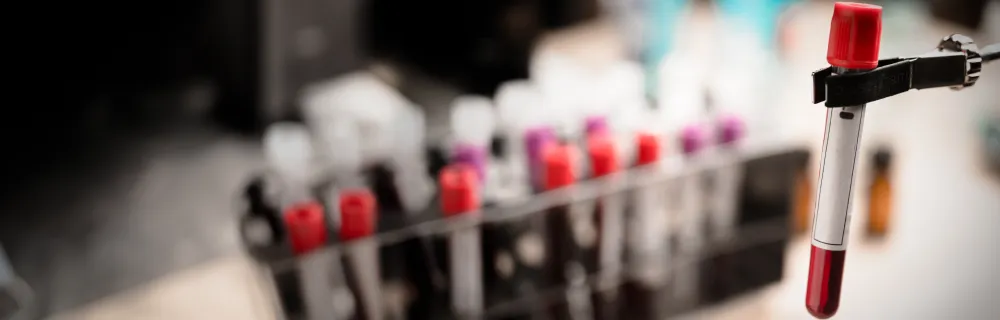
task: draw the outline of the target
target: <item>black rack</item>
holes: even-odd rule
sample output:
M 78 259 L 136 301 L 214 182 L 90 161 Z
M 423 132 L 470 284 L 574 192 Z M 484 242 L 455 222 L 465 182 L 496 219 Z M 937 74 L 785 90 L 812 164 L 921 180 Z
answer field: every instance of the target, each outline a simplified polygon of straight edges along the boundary
M 592 294 L 614 292 L 621 302 L 612 318 L 659 319 L 709 305 L 781 280 L 785 245 L 789 237 L 788 223 L 793 199 L 792 193 L 795 169 L 804 167 L 808 157 L 807 149 L 772 143 L 763 145 L 745 145 L 740 159 L 700 161 L 673 157 L 654 165 L 635 168 L 600 178 L 579 182 L 569 187 L 496 204 L 475 214 L 442 219 L 435 203 L 427 213 L 409 216 L 382 214 L 379 231 L 375 236 L 357 241 L 331 244 L 304 257 L 292 257 L 286 246 L 248 247 L 248 251 L 260 268 L 263 286 L 273 296 L 279 319 L 306 319 L 302 305 L 304 292 L 298 288 L 295 270 L 302 260 L 314 255 L 328 255 L 339 262 L 343 252 L 354 246 L 376 244 L 380 249 L 382 282 L 402 281 L 407 289 L 408 303 L 385 318 L 437 319 L 461 318 L 515 319 L 548 318 L 547 309 L 557 305 L 579 304 L 566 299 L 583 288 Z M 551 286 L 538 284 L 526 293 L 495 289 L 496 281 L 484 273 L 485 307 L 481 314 L 457 316 L 451 310 L 447 287 L 444 237 L 457 230 L 478 227 L 486 233 L 500 225 L 538 219 L 551 207 L 584 202 L 615 195 L 626 197 L 642 188 L 659 188 L 665 197 L 680 179 L 704 175 L 723 166 L 743 165 L 745 169 L 739 198 L 737 230 L 734 236 L 724 240 L 706 241 L 704 246 L 694 249 L 678 246 L 676 236 L 668 237 L 669 260 L 658 264 L 657 272 L 666 274 L 663 281 L 648 286 L 637 282 L 638 266 L 634 261 L 624 261 L 607 269 L 590 272 L 577 283 Z M 694 285 L 694 292 L 677 293 L 683 282 Z M 347 288 L 350 275 L 335 277 Z M 364 318 L 346 311 L 343 319 Z M 595 319 L 596 313 L 609 313 L 585 306 Z M 609 273 L 615 275 L 611 281 L 605 275 Z M 483 243 L 492 241 L 484 234 Z M 680 276 L 686 272 L 697 276 Z

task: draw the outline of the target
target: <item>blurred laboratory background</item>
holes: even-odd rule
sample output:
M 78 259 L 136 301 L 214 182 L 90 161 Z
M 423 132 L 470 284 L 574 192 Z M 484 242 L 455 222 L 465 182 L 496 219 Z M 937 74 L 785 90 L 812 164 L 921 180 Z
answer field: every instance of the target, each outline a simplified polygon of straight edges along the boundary
M 68 4 L 35 10 L 45 22 L 24 27 L 8 45 L 16 53 L 14 102 L 6 109 L 4 182 L 0 196 L 0 319 L 741 319 L 805 319 L 814 208 L 821 169 L 826 108 L 813 102 L 813 72 L 830 66 L 826 58 L 833 0 L 258 0 L 211 0 Z M 913 90 L 867 105 L 853 180 L 848 251 L 836 319 L 994 319 L 1000 310 L 1000 63 L 985 64 L 974 87 Z M 882 7 L 881 58 L 916 56 L 936 51 L 942 38 L 957 32 L 969 36 L 982 48 L 1000 41 L 1000 0 L 866 0 Z

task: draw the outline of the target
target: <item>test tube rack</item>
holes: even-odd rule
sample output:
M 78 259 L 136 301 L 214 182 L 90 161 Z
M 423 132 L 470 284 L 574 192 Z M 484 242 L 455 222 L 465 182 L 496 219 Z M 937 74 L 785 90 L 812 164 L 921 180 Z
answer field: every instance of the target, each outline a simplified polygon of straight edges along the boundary
M 754 145 L 751 140 L 738 159 L 671 166 L 657 164 L 629 169 L 603 177 L 581 181 L 567 187 L 497 204 L 480 210 L 479 214 L 441 218 L 437 204 L 432 204 L 425 214 L 403 216 L 380 213 L 390 219 L 380 218 L 378 232 L 368 239 L 331 244 L 310 254 L 330 255 L 339 261 L 342 253 L 360 242 L 374 241 L 378 244 L 383 280 L 405 278 L 409 288 L 406 318 L 460 318 L 450 313 L 446 289 L 447 271 L 441 267 L 447 264 L 441 254 L 444 236 L 462 228 L 484 227 L 546 215 L 548 208 L 587 201 L 616 194 L 627 194 L 643 188 L 659 188 L 669 200 L 667 193 L 680 179 L 694 175 L 704 175 L 724 166 L 745 165 L 740 198 L 737 236 L 723 241 L 710 241 L 697 252 L 672 249 L 669 259 L 662 267 L 667 274 L 686 266 L 698 268 L 697 292 L 694 296 L 679 297 L 666 293 L 652 297 L 656 311 L 644 311 L 645 315 L 622 315 L 635 319 L 668 317 L 701 308 L 780 280 L 783 270 L 785 245 L 790 237 L 789 221 L 792 209 L 795 168 L 805 165 L 808 154 L 807 149 L 772 143 Z M 301 305 L 303 292 L 296 289 L 295 270 L 301 257 L 293 257 L 285 246 L 255 247 L 247 245 L 247 250 L 260 271 L 260 284 L 273 300 L 276 319 L 307 319 Z M 505 296 L 506 300 L 487 295 L 485 311 L 475 318 L 494 319 L 528 318 L 550 305 L 565 303 L 569 287 L 543 287 L 527 295 Z M 619 290 L 629 276 L 625 273 L 612 283 L 598 280 L 595 272 L 585 279 L 592 292 Z M 679 279 L 669 277 L 658 291 L 669 292 Z M 618 270 L 629 270 L 628 262 L 622 260 Z M 354 314 L 344 319 L 364 318 Z

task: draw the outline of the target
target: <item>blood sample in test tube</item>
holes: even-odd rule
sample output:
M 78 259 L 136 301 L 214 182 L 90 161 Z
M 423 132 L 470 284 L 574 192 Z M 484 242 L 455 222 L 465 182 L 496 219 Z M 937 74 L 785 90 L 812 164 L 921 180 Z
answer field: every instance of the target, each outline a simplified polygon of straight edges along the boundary
M 336 313 L 331 302 L 334 295 L 333 281 L 330 271 L 336 262 L 334 256 L 328 251 L 321 250 L 328 240 L 328 235 L 322 206 L 316 202 L 307 202 L 290 206 L 284 214 L 284 220 L 288 230 L 289 238 L 293 252 L 296 256 L 300 282 L 306 313 L 309 318 L 317 318 L 330 319 L 336 317 Z
M 616 193 L 599 198 L 596 202 L 594 216 L 597 221 L 598 235 L 597 266 L 598 277 L 597 288 L 592 294 L 591 299 L 595 319 L 617 319 L 619 315 L 620 302 L 618 287 L 621 275 L 620 266 L 624 258 L 624 204 L 620 194 Z M 587 147 L 593 178 L 602 178 L 619 171 L 619 163 L 613 137 L 608 133 L 599 131 L 589 134 L 587 141 Z
M 810 314 L 821 319 L 832 317 L 839 308 L 847 245 L 849 234 L 852 188 L 865 112 L 865 105 L 827 108 L 820 176 L 814 214 L 810 263 L 805 305 Z M 828 45 L 827 59 L 836 74 L 845 74 L 877 68 L 881 31 L 882 8 L 878 6 L 858 3 L 838 2 L 834 8 Z
M 574 314 L 589 313 L 589 294 L 586 285 L 586 270 L 582 261 L 585 246 L 592 247 L 596 238 L 593 230 L 587 230 L 587 225 L 592 226 L 592 212 L 583 211 L 588 207 L 563 202 L 550 207 L 545 214 L 546 240 L 546 252 L 550 253 L 547 268 L 548 285 L 555 287 L 568 287 L 566 301 L 549 305 L 550 315 L 557 319 L 571 319 Z M 555 190 L 564 188 L 574 184 L 576 177 L 573 159 L 575 151 L 571 145 L 552 143 L 546 145 L 542 152 L 545 190 Z
M 664 266 L 668 263 L 669 251 L 668 241 L 670 228 L 661 184 L 647 184 L 639 180 L 640 187 L 631 194 L 629 212 L 627 239 L 628 266 L 627 279 L 624 286 L 625 296 L 625 305 L 621 319 L 661 319 L 666 317 L 663 301 L 668 300 L 664 295 L 668 294 L 666 287 L 667 274 Z M 641 133 L 636 138 L 636 158 L 635 167 L 644 173 L 649 171 L 649 175 L 641 174 L 640 178 L 647 176 L 654 177 L 659 168 L 656 164 L 660 163 L 660 141 L 655 134 Z
M 479 226 L 460 226 L 448 236 L 448 246 L 451 281 L 451 298 L 453 311 L 459 319 L 470 319 L 479 317 L 484 309 L 481 245 L 481 236 Z M 473 167 L 462 164 L 454 164 L 446 167 L 441 171 L 439 179 L 442 213 L 447 217 L 478 214 L 480 206 L 479 182 Z
M 368 189 L 348 189 L 340 191 L 339 206 L 341 218 L 339 231 L 340 240 L 345 243 L 344 247 L 346 264 L 345 272 L 350 285 L 359 299 L 359 314 L 363 319 L 384 319 L 381 286 L 379 256 L 377 239 L 373 237 L 377 224 L 377 204 L 374 196 Z

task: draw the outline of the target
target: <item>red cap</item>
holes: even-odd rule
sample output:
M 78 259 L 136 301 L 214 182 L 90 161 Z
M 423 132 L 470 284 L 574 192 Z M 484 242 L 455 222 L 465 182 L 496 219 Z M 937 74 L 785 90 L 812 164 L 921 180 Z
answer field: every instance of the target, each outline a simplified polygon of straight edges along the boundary
M 375 199 L 372 193 L 365 189 L 341 190 L 339 207 L 341 216 L 340 227 L 340 238 L 344 241 L 371 236 L 375 231 L 377 220 L 377 207 Z
M 591 162 L 591 168 L 595 177 L 603 176 L 612 173 L 618 169 L 617 155 L 613 141 L 606 133 L 596 133 L 590 135 L 587 139 L 588 154 Z
M 636 165 L 640 166 L 649 164 L 659 160 L 659 154 L 660 150 L 659 145 L 659 140 L 655 135 L 647 133 L 640 133 L 637 138 L 637 145 L 638 143 L 637 152 L 638 152 L 637 156 Z
M 545 189 L 549 190 L 567 186 L 573 183 L 575 179 L 575 175 L 573 171 L 572 154 L 572 146 L 550 143 L 545 146 L 542 152 L 543 156 L 545 177 Z
M 880 43 L 881 29 L 881 14 L 883 9 L 879 6 L 866 4 L 846 2 L 836 2 L 831 24 L 828 46 L 827 61 L 831 66 L 853 69 L 872 69 L 877 66 Z
M 466 164 L 452 164 L 442 169 L 439 176 L 440 192 L 442 210 L 445 216 L 449 216 L 471 212 L 479 208 L 478 180 L 475 168 Z
M 289 233 L 290 242 L 292 249 L 295 254 L 303 254 L 323 246 L 326 242 L 328 237 L 326 227 L 324 220 L 323 208 L 319 203 L 313 202 L 306 202 L 289 207 L 285 212 L 283 218 Z

